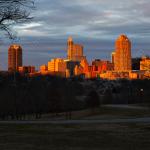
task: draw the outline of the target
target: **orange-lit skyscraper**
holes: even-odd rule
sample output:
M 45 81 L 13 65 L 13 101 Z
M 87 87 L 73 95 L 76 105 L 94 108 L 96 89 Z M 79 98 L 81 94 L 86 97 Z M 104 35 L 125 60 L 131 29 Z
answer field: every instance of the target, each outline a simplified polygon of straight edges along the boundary
M 20 45 L 14 44 L 13 45 L 12 44 L 8 50 L 8 70 L 11 71 L 18 71 L 19 67 L 23 66 L 22 65 L 22 49 Z
M 131 66 L 131 43 L 127 36 L 125 35 L 120 35 L 118 39 L 116 40 L 115 47 L 115 53 L 114 58 L 115 56 L 114 63 L 114 67 L 115 71 L 130 71 L 132 69 Z
M 83 53 L 83 46 L 78 44 L 74 44 L 72 37 L 70 37 L 69 36 L 67 45 L 68 47 L 68 52 L 67 56 L 69 60 L 74 61 L 80 61 L 84 58 Z
M 67 56 L 68 54 L 68 59 L 71 59 L 72 57 L 73 45 L 74 45 L 72 37 L 69 37 L 68 40 L 67 44 L 68 48 L 68 53 Z

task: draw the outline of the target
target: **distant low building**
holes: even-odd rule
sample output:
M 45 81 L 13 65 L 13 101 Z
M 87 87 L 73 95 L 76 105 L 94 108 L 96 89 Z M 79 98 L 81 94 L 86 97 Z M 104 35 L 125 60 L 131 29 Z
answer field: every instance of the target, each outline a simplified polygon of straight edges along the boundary
M 134 80 L 135 79 L 144 79 L 145 77 L 144 72 L 140 71 L 132 71 L 120 72 L 116 71 L 118 72 L 114 71 L 107 71 L 107 72 L 100 74 L 100 78 L 105 79 L 111 80 L 122 79 Z
M 74 77 L 75 75 L 75 67 L 80 65 L 80 62 L 76 61 L 65 60 L 66 64 L 67 73 L 69 70 L 70 77 Z
M 48 73 L 52 75 L 60 76 L 65 77 L 67 66 L 66 68 L 67 65 L 65 61 L 63 60 L 65 59 L 59 58 L 53 58 L 55 59 L 50 59 L 52 60 L 48 62 Z
M 142 57 L 142 60 L 140 62 L 140 70 L 143 71 L 150 71 L 150 58 L 148 57 Z
M 113 63 L 110 62 L 110 61 L 97 59 L 93 61 L 92 64 L 92 78 L 100 77 L 99 76 L 99 74 L 103 73 L 107 71 L 113 71 L 114 70 L 114 66 Z
M 122 72 L 110 71 L 106 71 L 108 72 L 102 73 L 100 74 L 100 78 L 105 79 L 113 80 L 120 79 L 129 79 L 129 72 Z
M 52 59 L 52 60 L 48 62 L 48 71 L 53 72 L 65 72 L 66 70 L 66 61 L 65 63 L 64 59 L 60 58 L 54 58 L 56 59 Z
M 83 68 L 80 66 L 76 65 L 74 69 L 74 75 L 77 76 L 81 76 L 83 73 Z
M 23 66 L 21 67 L 18 68 L 19 73 L 35 73 L 35 66 Z
M 65 73 L 66 75 L 65 74 L 66 78 L 70 78 L 71 77 L 70 72 L 69 68 L 68 70 L 67 68 Z
M 45 65 L 41 65 L 40 68 L 40 74 L 43 75 L 47 75 L 48 73 L 48 66 L 44 64 Z
M 96 71 L 98 71 L 100 73 L 107 71 L 110 71 L 114 69 L 114 68 L 113 64 L 109 61 L 107 60 L 103 60 L 97 59 L 92 62 L 92 66 L 93 72 Z
M 48 71 L 48 66 L 44 64 L 45 65 L 41 65 L 40 68 L 40 72 L 44 72 Z

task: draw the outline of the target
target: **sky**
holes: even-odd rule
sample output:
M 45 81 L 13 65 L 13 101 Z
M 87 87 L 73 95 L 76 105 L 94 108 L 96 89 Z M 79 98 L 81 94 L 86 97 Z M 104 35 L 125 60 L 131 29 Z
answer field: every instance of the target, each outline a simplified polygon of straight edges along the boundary
M 7 70 L 7 57 L 8 49 L 9 45 L 13 43 L 17 43 L 21 45 L 23 49 L 23 65 L 33 65 L 37 67 L 37 70 L 40 65 L 45 64 L 52 58 L 65 58 L 67 54 L 67 40 L 69 36 L 73 37 L 75 43 L 78 43 L 84 45 L 84 53 L 89 61 L 96 59 L 111 59 L 111 52 L 114 51 L 114 45 L 115 41 L 120 34 L 126 34 L 132 43 L 132 56 L 136 57 L 144 55 L 150 55 L 150 10 L 149 8 L 150 4 L 150 0 L 35 0 L 36 9 L 31 12 L 31 14 L 34 18 L 31 23 L 24 24 L 20 24 L 13 27 L 18 36 L 18 40 L 12 41 L 8 40 L 7 37 L 0 37 L 0 70 Z

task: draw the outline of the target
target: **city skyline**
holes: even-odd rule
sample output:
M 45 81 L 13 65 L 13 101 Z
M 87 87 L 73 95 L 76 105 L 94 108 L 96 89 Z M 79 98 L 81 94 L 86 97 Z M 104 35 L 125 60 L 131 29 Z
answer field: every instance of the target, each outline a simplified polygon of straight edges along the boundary
M 135 79 L 140 79 L 149 78 L 150 57 L 148 56 L 143 56 L 140 58 L 132 59 L 131 48 L 132 50 L 132 43 L 130 39 L 124 34 L 120 34 L 122 35 L 119 35 L 115 42 L 115 49 L 111 54 L 111 61 L 107 60 L 98 59 L 92 60 L 92 63 L 89 63 L 87 59 L 86 55 L 84 55 L 84 46 L 80 44 L 74 42 L 73 38 L 69 35 L 67 42 L 67 52 L 65 58 L 55 57 L 47 62 L 47 64 L 41 64 L 39 68 L 35 71 L 35 66 L 30 65 L 28 66 L 22 64 L 22 45 L 12 44 L 8 50 L 8 72 L 10 73 L 14 72 L 18 72 L 23 75 L 27 74 L 32 76 L 41 75 L 49 75 L 63 77 L 67 78 L 78 77 L 87 78 L 85 79 L 96 78 L 108 79 L 112 80 L 120 78 Z
M 32 45 L 28 46 L 27 44 L 21 44 L 16 42 L 14 43 L 10 43 L 10 44 L 5 52 L 1 52 L 1 54 L 0 58 L 3 56 L 4 59 L 0 59 L 0 65 L 1 70 L 7 70 L 8 66 L 8 61 L 7 63 L 8 57 L 8 48 L 13 44 L 18 44 L 22 46 L 23 52 L 23 64 L 26 66 L 30 66 L 28 65 L 35 66 L 37 70 L 38 70 L 41 65 L 42 64 L 46 64 L 47 62 L 48 61 L 54 58 L 67 58 L 66 53 L 67 55 L 67 41 L 64 41 L 64 43 L 61 43 L 64 45 L 64 49 L 60 49 L 54 50 L 56 49 L 50 49 L 50 48 L 46 50 L 46 54 L 45 52 L 40 52 L 38 45 L 38 43 L 34 44 L 33 45 L 37 48 L 34 49 L 32 49 Z M 87 58 L 88 62 L 90 63 L 94 60 L 96 59 L 109 60 L 110 62 L 111 58 L 111 54 L 113 50 L 114 52 L 115 46 L 115 38 L 114 41 L 112 43 L 112 48 L 108 49 L 102 49 L 97 47 L 94 51 L 90 51 L 90 49 L 85 49 L 88 47 L 79 41 L 78 43 L 84 46 L 84 53 Z M 141 57 L 145 55 L 149 55 L 149 51 L 148 49 L 144 51 L 145 50 L 140 50 L 136 51 L 135 52 L 134 47 L 136 47 L 132 41 L 132 39 L 131 38 L 132 46 L 131 52 L 132 54 L 132 58 L 137 57 Z M 39 54 L 36 53 L 40 53 L 39 57 L 35 57 Z M 105 47 L 107 47 L 107 42 L 106 45 L 102 45 Z M 75 42 L 79 40 L 74 40 Z M 36 51 L 35 49 L 36 49 L 38 50 Z
M 121 1 L 117 0 L 113 1 L 107 0 L 106 1 L 86 0 L 83 2 L 76 0 L 72 2 L 66 0 L 54 2 L 50 0 L 37 0 L 36 3 L 36 9 L 31 13 L 34 18 L 34 20 L 30 23 L 14 27 L 15 30 L 18 31 L 18 36 L 20 39 L 13 42 L 20 44 L 23 48 L 23 52 L 24 56 L 23 61 L 25 65 L 35 65 L 38 67 L 54 57 L 64 57 L 67 50 L 66 41 L 69 35 L 73 36 L 75 42 L 79 43 L 84 45 L 84 52 L 88 59 L 90 61 L 97 58 L 110 60 L 111 56 L 109 55 L 114 49 L 114 42 L 118 35 L 123 33 L 127 35 L 131 40 L 133 44 L 132 51 L 132 56 L 135 57 L 149 54 L 150 48 L 149 39 L 150 35 L 149 30 L 149 17 L 150 19 L 149 6 L 150 2 L 143 0 L 139 2 L 134 0 L 132 1 Z M 1 37 L 0 52 L 0 68 L 7 70 L 7 50 L 12 41 L 10 41 L 3 37 Z

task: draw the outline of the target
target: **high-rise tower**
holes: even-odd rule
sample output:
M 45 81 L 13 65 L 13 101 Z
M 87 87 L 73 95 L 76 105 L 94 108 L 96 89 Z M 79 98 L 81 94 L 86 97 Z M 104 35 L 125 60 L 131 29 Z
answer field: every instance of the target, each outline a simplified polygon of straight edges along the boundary
M 13 45 L 12 44 L 8 50 L 8 70 L 11 71 L 18 71 L 18 69 L 21 65 L 22 67 L 22 49 L 20 45 L 14 44 Z
M 114 65 L 115 71 L 130 71 L 132 69 L 131 64 L 131 43 L 127 36 L 125 35 L 120 35 L 118 39 L 116 40 L 115 47 L 115 54 Z
M 69 60 L 72 58 L 73 52 L 73 45 L 74 45 L 72 37 L 69 37 L 68 40 L 67 44 L 68 48 L 68 56 L 67 56 Z
M 68 46 L 68 51 L 67 58 L 71 61 L 80 61 L 84 58 L 83 53 L 83 46 L 78 44 L 74 44 L 72 37 L 69 37 L 68 40 L 67 44 Z

